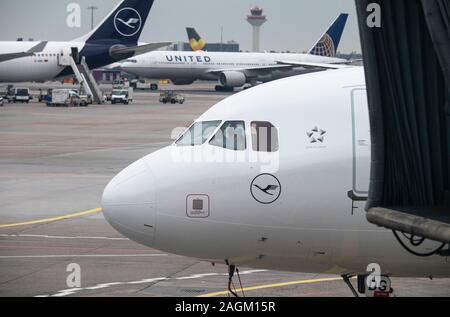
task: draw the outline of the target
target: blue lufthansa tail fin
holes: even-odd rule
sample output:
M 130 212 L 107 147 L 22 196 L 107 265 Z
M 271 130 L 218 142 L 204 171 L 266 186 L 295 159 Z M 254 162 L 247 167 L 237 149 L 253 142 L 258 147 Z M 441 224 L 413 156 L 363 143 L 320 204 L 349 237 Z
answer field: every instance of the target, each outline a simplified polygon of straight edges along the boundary
M 327 31 L 314 46 L 310 51 L 309 54 L 321 56 L 331 57 L 335 57 L 337 52 L 344 29 L 349 15 L 344 13 L 339 15 L 339 16 L 330 27 Z
M 153 4 L 155 0 L 123 0 L 95 29 L 81 38 L 74 41 L 81 41 L 89 43 L 96 42 L 112 42 L 125 45 L 136 45 L 139 39 Z

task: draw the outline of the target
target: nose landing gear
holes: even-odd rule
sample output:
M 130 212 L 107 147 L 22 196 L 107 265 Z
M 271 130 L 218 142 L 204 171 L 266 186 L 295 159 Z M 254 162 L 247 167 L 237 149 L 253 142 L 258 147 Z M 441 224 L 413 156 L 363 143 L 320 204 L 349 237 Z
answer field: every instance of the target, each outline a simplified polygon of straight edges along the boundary
M 228 267 L 229 271 L 228 288 L 229 294 L 230 294 L 235 297 L 240 297 L 238 294 L 233 281 L 233 276 L 234 278 L 235 272 L 238 277 L 239 282 L 242 294 L 242 297 L 245 297 L 244 288 L 243 290 L 242 282 L 240 277 L 239 270 L 235 265 L 230 265 L 227 259 L 226 263 Z
M 351 283 L 350 279 L 354 277 L 354 275 L 346 274 L 348 275 L 343 275 L 341 276 L 343 280 L 350 289 L 354 297 L 360 297 L 358 293 Z
M 387 276 L 380 276 L 378 281 L 369 281 L 368 275 L 356 275 L 347 274 L 342 276 L 343 280 L 350 289 L 354 297 L 362 297 L 359 295 L 365 295 L 365 297 L 395 297 L 394 290 L 391 286 L 391 279 Z M 351 282 L 351 279 L 355 277 L 357 276 L 357 291 Z

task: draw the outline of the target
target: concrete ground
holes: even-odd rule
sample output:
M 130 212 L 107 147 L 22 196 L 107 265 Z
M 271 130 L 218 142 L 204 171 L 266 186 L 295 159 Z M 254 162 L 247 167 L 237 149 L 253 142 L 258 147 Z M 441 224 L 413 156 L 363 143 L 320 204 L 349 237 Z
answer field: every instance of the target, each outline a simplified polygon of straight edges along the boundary
M 183 89 L 188 101 L 183 106 L 158 104 L 158 93 L 136 92 L 133 105 L 93 105 L 87 108 L 48 108 L 42 104 L 6 104 L 0 111 L 0 296 L 192 296 L 209 295 L 226 296 L 227 270 L 223 265 L 214 266 L 192 259 L 162 253 L 136 244 L 123 237 L 107 224 L 101 213 L 91 210 L 99 207 L 103 189 L 112 177 L 132 162 L 172 142 L 170 137 L 173 128 L 187 126 L 199 115 L 229 94 L 211 92 L 212 84 L 196 84 Z M 263 271 L 241 268 L 243 287 L 247 296 L 352 296 L 343 282 L 332 276 Z M 393 284 L 398 296 L 450 296 L 450 280 L 394 279 Z M 66 282 L 68 277 L 67 265 L 77 263 L 81 269 L 81 288 L 68 289 Z M 40 223 L 34 221 L 62 216 L 88 210 L 92 211 L 69 219 Z M 10 228 L 6 224 L 20 224 Z

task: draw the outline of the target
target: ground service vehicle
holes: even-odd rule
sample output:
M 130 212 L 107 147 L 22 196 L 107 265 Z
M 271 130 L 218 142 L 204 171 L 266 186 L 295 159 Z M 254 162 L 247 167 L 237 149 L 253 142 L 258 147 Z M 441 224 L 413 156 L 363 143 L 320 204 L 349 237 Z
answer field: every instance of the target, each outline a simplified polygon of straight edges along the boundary
M 175 104 L 177 103 L 182 104 L 185 102 L 185 98 L 184 96 L 173 91 L 164 91 L 162 92 L 161 92 L 159 101 L 165 104 L 170 102 L 171 104 Z
M 130 88 L 126 89 L 115 89 L 112 91 L 111 98 L 111 103 L 114 104 L 119 103 L 128 104 L 133 101 L 133 88 Z
M 82 98 L 76 91 L 68 89 L 53 89 L 52 94 L 51 101 L 47 103 L 47 106 L 65 106 L 70 107 L 68 106 L 74 107 L 81 106 L 83 107 L 88 106 L 89 101 L 85 98 Z
M 32 98 L 31 96 L 28 88 L 14 88 L 13 93 L 12 99 L 8 100 L 11 102 L 15 103 L 19 102 L 24 103 L 29 103 L 29 102 Z
M 47 91 L 45 94 L 41 89 L 40 91 L 38 99 L 39 102 L 47 103 L 51 102 L 52 93 L 52 89 L 47 89 Z
M 131 86 L 135 89 L 142 90 L 150 90 L 155 91 L 159 88 L 157 83 L 155 82 L 150 82 L 142 80 L 135 80 L 131 82 Z

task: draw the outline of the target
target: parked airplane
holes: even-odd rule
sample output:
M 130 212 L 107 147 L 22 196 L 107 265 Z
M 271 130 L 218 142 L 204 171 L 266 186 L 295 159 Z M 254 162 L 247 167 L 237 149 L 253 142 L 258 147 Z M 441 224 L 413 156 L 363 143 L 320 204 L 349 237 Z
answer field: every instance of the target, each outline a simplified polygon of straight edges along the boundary
M 190 46 L 193 51 L 200 51 L 204 49 L 206 45 L 206 44 L 205 40 L 201 37 L 200 36 L 195 29 L 196 28 L 189 27 L 187 28 L 186 29 Z
M 256 87 L 225 99 L 198 118 L 192 126 L 172 145 L 151 154 L 129 166 L 111 181 L 104 191 L 102 202 L 104 216 L 111 225 L 125 236 L 141 244 L 167 252 L 217 263 L 275 270 L 344 275 L 367 274 L 367 264 L 378 263 L 384 274 L 397 277 L 450 277 L 450 266 L 440 243 L 404 236 L 371 224 L 366 220 L 365 203 L 368 194 L 371 154 L 369 119 L 364 73 L 361 67 L 313 73 L 281 80 Z M 417 254 L 436 250 L 437 254 L 422 258 L 407 252 L 397 238 Z
M 0 42 L 0 82 L 10 82 L 33 81 L 41 82 L 53 79 L 57 77 L 73 74 L 71 64 L 72 56 L 76 63 L 84 57 L 89 69 L 97 68 L 124 59 L 151 51 L 171 43 L 158 43 L 138 45 L 138 41 L 154 1 L 150 0 L 123 0 L 117 6 L 95 29 L 84 36 L 75 40 L 67 42 Z
M 165 51 L 156 51 L 124 61 L 115 65 L 125 72 L 151 79 L 169 79 L 176 85 L 188 85 L 197 80 L 219 80 L 220 85 L 216 86 L 217 91 L 232 90 L 236 87 L 241 87 L 247 84 L 255 85 L 261 82 L 266 82 L 307 72 L 311 72 L 311 68 L 316 69 L 317 64 L 346 64 L 347 60 L 335 58 L 336 52 L 349 14 L 341 14 L 313 48 L 309 54 L 246 53 L 212 52 L 197 51 L 193 52 Z

